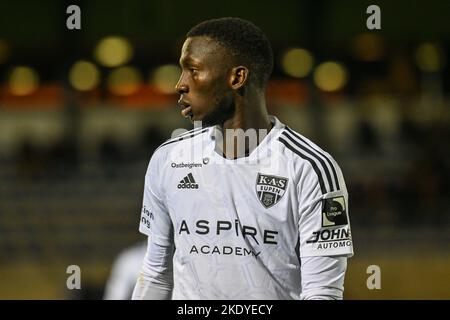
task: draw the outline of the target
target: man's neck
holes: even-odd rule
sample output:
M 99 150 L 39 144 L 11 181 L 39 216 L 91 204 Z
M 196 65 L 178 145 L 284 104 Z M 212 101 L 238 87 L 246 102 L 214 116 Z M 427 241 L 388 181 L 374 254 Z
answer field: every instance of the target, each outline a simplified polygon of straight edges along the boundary
M 268 133 L 271 129 L 272 125 L 266 110 L 265 101 L 263 100 L 251 105 L 241 103 L 236 105 L 236 111 L 233 117 L 225 121 L 221 127 L 221 131 L 223 139 L 216 140 L 216 150 L 224 156 L 225 158 L 234 159 L 247 156 L 255 149 Z

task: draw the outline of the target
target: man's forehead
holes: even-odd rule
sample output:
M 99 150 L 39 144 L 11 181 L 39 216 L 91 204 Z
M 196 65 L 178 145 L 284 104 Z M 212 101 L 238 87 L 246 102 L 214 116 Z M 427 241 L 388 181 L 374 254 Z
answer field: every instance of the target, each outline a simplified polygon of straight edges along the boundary
M 209 37 L 203 36 L 197 36 L 193 37 L 190 37 L 186 39 L 183 45 L 181 55 L 181 60 L 186 59 L 203 60 L 210 56 L 213 56 L 218 54 L 222 54 L 224 49 L 222 45 L 221 45 L 215 40 Z

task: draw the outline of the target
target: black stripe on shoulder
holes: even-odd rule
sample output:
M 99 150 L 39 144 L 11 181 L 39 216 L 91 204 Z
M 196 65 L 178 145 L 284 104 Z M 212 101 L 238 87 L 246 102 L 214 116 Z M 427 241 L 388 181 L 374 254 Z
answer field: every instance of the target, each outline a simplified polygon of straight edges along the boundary
M 294 139 L 294 137 L 290 135 L 291 134 L 285 131 L 281 134 L 285 137 L 298 148 L 302 150 L 313 158 L 317 160 L 322 168 L 327 178 L 329 188 L 329 192 L 334 191 L 333 182 L 332 182 L 330 173 L 325 163 L 322 158 L 321 158 L 316 154 L 308 148 L 304 146 Z
M 323 195 L 327 193 L 322 174 L 315 161 L 306 155 L 304 154 L 299 150 L 288 143 L 284 138 L 280 136 L 278 139 L 283 144 L 294 153 L 306 160 L 310 163 L 316 173 L 318 177 L 320 186 Z
M 332 171 L 337 190 L 340 190 L 340 187 L 339 182 L 335 168 L 329 157 L 328 157 L 320 151 L 314 148 L 305 140 L 297 133 L 288 127 L 286 125 L 286 130 L 290 133 L 296 137 L 309 147 L 316 152 L 323 158 L 327 161 Z
M 170 142 L 173 140 L 175 140 L 189 135 L 200 131 L 204 129 L 206 129 L 202 127 L 198 127 L 184 132 L 183 133 L 171 138 L 168 139 L 162 144 Z
M 198 130 L 192 133 L 187 135 L 185 134 L 181 135 L 181 136 L 168 141 L 159 146 L 158 149 L 164 146 L 177 142 L 184 140 L 186 140 L 201 134 L 207 131 L 208 131 L 209 128 L 205 128 L 201 130 Z
M 188 135 L 192 133 L 198 132 L 206 128 L 203 127 L 196 127 L 183 133 L 173 138 L 174 139 L 182 137 Z

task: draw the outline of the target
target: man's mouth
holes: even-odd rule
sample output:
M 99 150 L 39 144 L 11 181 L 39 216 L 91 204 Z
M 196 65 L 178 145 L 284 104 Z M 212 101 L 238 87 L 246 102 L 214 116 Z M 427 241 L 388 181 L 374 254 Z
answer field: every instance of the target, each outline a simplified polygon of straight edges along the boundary
M 192 108 L 189 103 L 186 102 L 182 100 L 179 100 L 178 103 L 181 109 L 181 115 L 186 118 L 189 117 L 193 118 Z
M 182 116 L 186 118 L 188 117 L 192 117 L 193 115 L 191 106 L 188 106 L 181 110 L 181 112 Z

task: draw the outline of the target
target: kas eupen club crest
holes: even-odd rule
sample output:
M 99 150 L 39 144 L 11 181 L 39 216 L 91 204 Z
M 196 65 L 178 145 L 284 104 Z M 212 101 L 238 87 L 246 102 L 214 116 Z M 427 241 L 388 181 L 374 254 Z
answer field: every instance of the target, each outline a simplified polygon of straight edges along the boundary
M 259 200 L 262 205 L 267 209 L 278 203 L 285 193 L 287 187 L 288 179 L 283 177 L 269 175 L 258 173 L 257 177 L 256 186 L 256 192 Z

